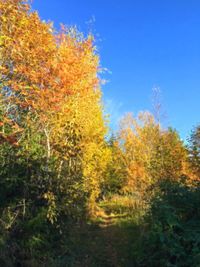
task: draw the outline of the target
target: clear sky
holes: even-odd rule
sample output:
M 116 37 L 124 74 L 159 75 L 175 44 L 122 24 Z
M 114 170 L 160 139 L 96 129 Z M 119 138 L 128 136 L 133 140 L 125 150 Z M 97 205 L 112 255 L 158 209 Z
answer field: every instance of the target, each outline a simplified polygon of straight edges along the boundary
M 192 127 L 200 123 L 200 0 L 194 0 L 107 0 L 33 0 L 33 8 L 38 11 L 42 19 L 54 21 L 56 29 L 60 22 L 67 25 L 76 25 L 81 31 L 86 32 L 92 30 L 96 37 L 98 50 L 101 58 L 101 65 L 109 70 L 103 77 L 109 81 L 103 88 L 105 102 L 107 106 L 107 110 L 111 113 L 111 126 L 115 128 L 120 117 L 126 112 L 130 111 L 136 113 L 141 110 L 151 110 L 151 96 L 153 87 L 159 87 L 162 93 L 162 101 L 164 111 L 167 115 L 164 123 L 175 127 L 178 131 L 184 140 L 190 133 Z

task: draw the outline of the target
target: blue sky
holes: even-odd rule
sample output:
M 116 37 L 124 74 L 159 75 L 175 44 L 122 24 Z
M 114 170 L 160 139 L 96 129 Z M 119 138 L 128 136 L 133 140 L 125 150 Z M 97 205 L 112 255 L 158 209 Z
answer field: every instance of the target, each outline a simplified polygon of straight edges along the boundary
M 96 42 L 101 59 L 101 65 L 109 70 L 103 77 L 108 80 L 107 84 L 103 86 L 104 100 L 107 106 L 107 110 L 111 113 L 111 126 L 115 128 L 120 117 L 126 112 L 132 111 L 135 115 L 139 110 L 151 110 L 152 103 L 151 99 L 153 87 L 159 87 L 162 93 L 162 99 L 163 109 L 166 115 L 164 123 L 175 127 L 179 132 L 184 140 L 190 133 L 192 127 L 200 123 L 200 0 L 168 0 L 164 1 L 158 0 L 92 0 L 51 0 L 47 1 L 41 0 L 33 0 L 33 8 L 39 11 L 41 19 L 53 21 L 56 28 L 61 23 L 68 25 L 77 25 L 78 29 L 86 33 L 91 29 L 96 37 Z

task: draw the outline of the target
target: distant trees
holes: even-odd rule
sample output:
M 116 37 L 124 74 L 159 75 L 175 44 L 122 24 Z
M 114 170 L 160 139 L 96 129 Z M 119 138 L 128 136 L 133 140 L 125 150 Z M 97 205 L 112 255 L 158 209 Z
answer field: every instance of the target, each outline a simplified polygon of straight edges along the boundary
M 136 119 L 131 114 L 127 114 L 121 121 L 121 128 L 119 134 L 119 142 L 120 142 L 127 174 L 127 182 L 124 190 L 136 192 L 143 194 L 149 186 L 161 179 L 179 179 L 182 174 L 184 174 L 184 163 L 186 162 L 187 156 L 185 148 L 177 133 L 173 129 L 163 130 L 160 128 L 160 124 L 156 123 L 153 115 L 147 112 L 140 113 Z
M 121 192 L 123 185 L 125 185 L 126 181 L 127 172 L 126 171 L 126 164 L 124 160 L 124 157 L 119 138 L 113 134 L 112 134 L 110 138 L 107 142 L 107 149 L 109 150 L 110 154 L 110 155 L 107 161 L 106 170 L 104 174 L 104 178 L 103 182 L 101 186 L 101 191 L 102 195 L 117 193 Z

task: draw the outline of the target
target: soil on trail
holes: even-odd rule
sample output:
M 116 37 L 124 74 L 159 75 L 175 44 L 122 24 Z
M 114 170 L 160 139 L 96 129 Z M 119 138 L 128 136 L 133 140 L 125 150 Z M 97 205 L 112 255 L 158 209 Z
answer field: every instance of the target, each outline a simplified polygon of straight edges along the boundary
M 125 214 L 107 214 L 103 211 L 98 217 L 95 223 L 93 223 L 84 228 L 77 231 L 74 238 L 74 242 L 76 242 L 73 252 L 73 256 L 74 260 L 72 264 L 67 266 L 80 267 L 131 267 L 135 266 L 134 253 L 134 245 L 138 237 L 139 232 L 137 226 L 130 223 L 128 216 Z

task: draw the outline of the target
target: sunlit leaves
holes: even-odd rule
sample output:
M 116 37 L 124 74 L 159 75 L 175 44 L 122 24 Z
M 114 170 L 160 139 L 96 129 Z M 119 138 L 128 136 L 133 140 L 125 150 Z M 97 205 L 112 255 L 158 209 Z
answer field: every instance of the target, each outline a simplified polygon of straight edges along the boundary
M 185 174 L 185 166 L 187 155 L 184 146 L 177 133 L 171 129 L 165 130 L 161 129 L 160 125 L 156 123 L 154 117 L 146 112 L 144 113 L 140 113 L 136 119 L 130 114 L 124 117 L 121 123 L 121 129 L 119 135 L 119 139 L 122 149 L 124 162 L 126 167 L 127 177 L 127 184 L 124 188 L 125 191 L 135 191 L 143 194 L 149 186 L 158 181 L 164 179 L 171 179 L 178 180 L 181 176 Z
M 1 124 L 1 143 L 5 142 L 19 146 L 18 157 L 25 158 L 27 165 L 26 175 L 31 176 L 31 181 L 37 183 L 41 190 L 43 182 L 44 186 L 39 198 L 47 203 L 48 209 L 48 219 L 53 223 L 58 213 L 71 213 L 81 198 L 87 194 L 89 198 L 97 188 L 91 185 L 94 181 L 99 189 L 101 172 L 99 172 L 100 166 L 106 164 L 105 157 L 103 161 L 104 141 L 106 130 L 104 123 L 101 100 L 101 92 L 99 86 L 100 81 L 98 76 L 99 66 L 99 59 L 91 35 L 85 37 L 74 28 L 68 28 L 62 25 L 60 31 L 56 32 L 53 28 L 52 24 L 41 21 L 37 13 L 32 11 L 27 1 L 1 0 L 0 5 L 1 16 L 0 21 L 1 26 L 0 31 L 1 72 L 0 81 L 2 105 Z M 40 172 L 34 179 L 35 172 L 29 166 L 32 160 L 41 162 L 42 175 Z M 93 164 L 97 154 L 99 159 Z M 78 204 L 84 206 L 82 202 Z M 95 200 L 99 192 L 95 196 Z

